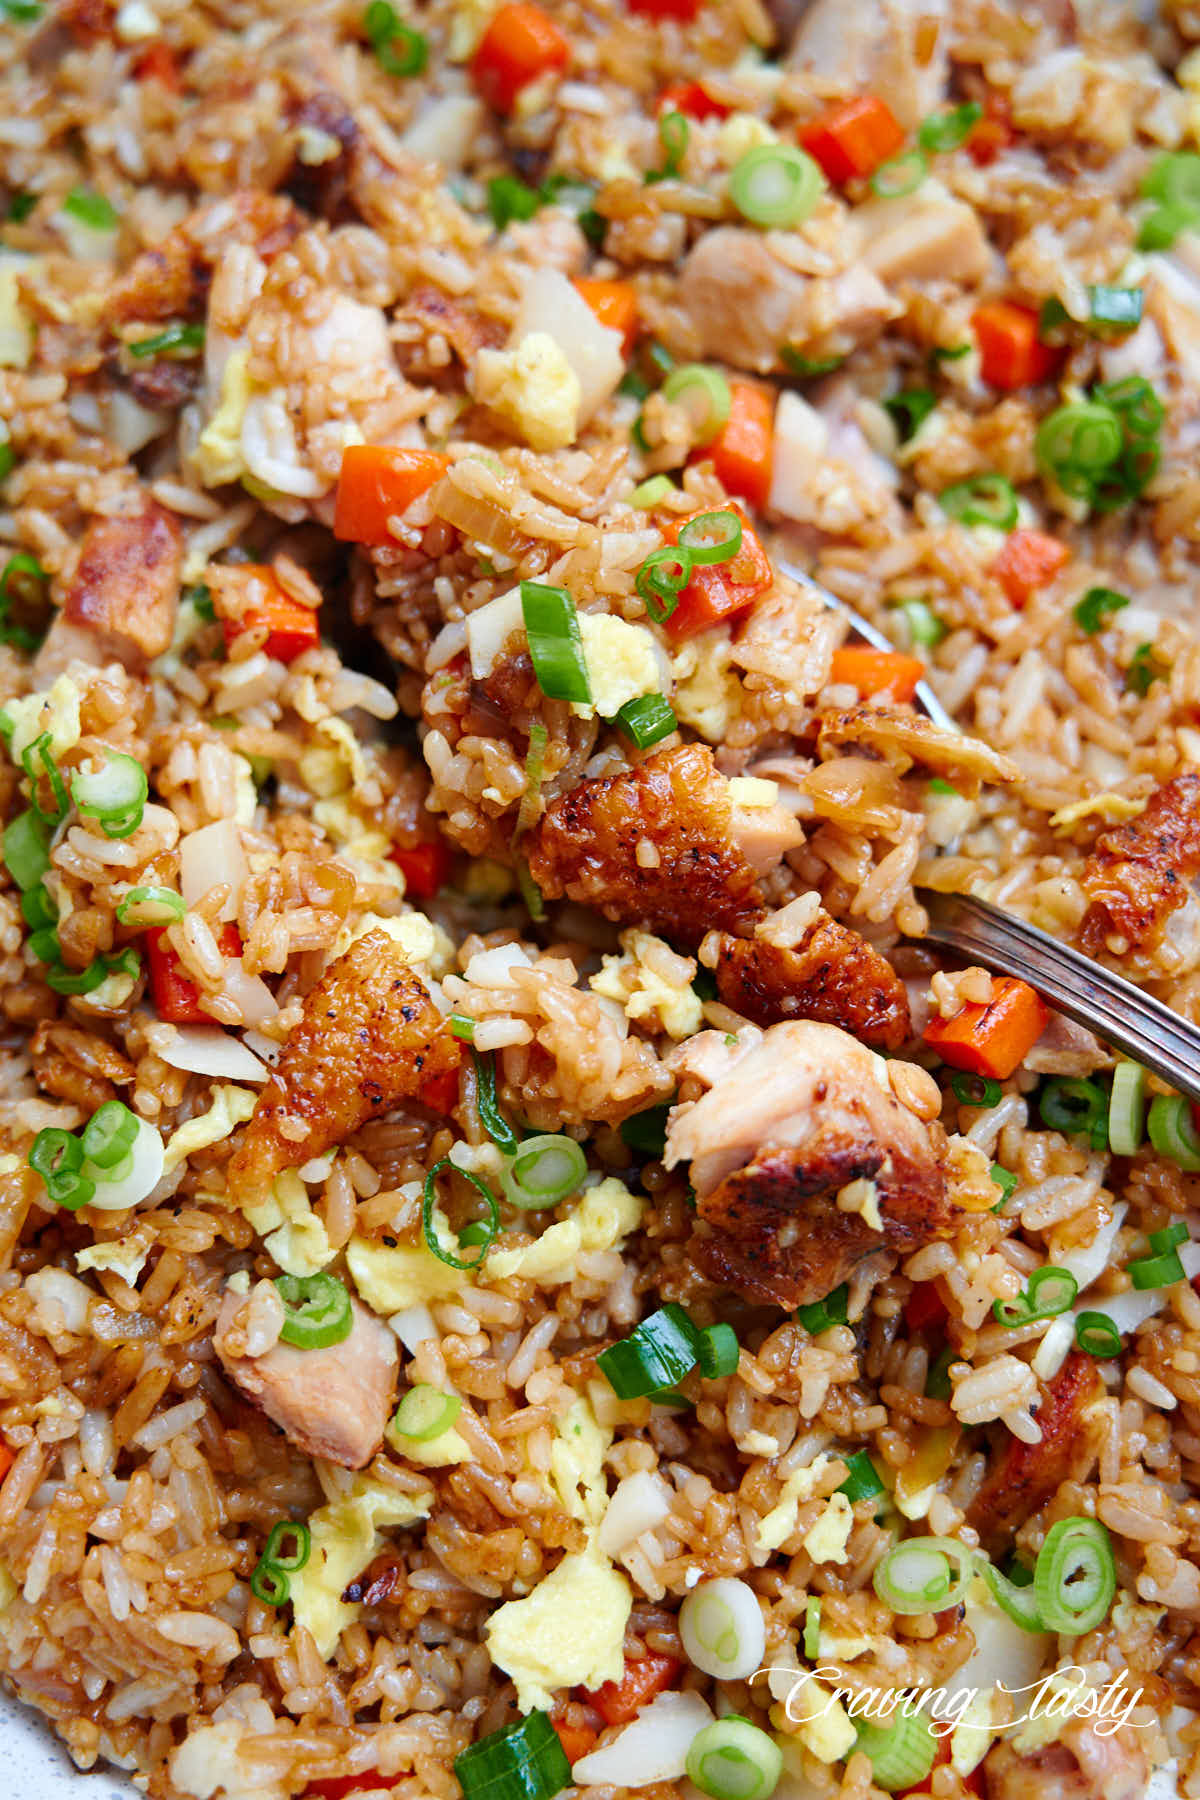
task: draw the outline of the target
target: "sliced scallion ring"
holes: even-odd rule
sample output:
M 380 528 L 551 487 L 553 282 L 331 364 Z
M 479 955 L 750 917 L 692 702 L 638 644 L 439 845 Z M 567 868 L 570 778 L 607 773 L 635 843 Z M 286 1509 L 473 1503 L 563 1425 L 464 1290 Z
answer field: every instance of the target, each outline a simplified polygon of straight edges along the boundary
M 530 654 L 537 680 L 547 698 L 588 705 L 592 697 L 578 615 L 574 600 L 565 589 L 531 581 L 522 581 L 520 588 L 522 611 Z
M 736 1373 L 740 1358 L 740 1347 L 736 1333 L 731 1325 L 723 1321 L 700 1330 L 697 1344 L 698 1362 L 702 1375 L 710 1379 L 717 1379 Z
M 903 197 L 915 191 L 928 175 L 928 162 L 923 150 L 914 148 L 889 159 L 879 166 L 871 177 L 870 184 L 875 193 L 884 198 Z
M 107 1172 L 112 1171 L 130 1155 L 138 1128 L 138 1120 L 128 1107 L 118 1101 L 104 1103 L 93 1115 L 83 1132 L 81 1141 L 84 1157 L 90 1163 Z
M 511 1725 L 496 1730 L 461 1752 L 454 1760 L 454 1770 L 465 1800 L 545 1800 L 549 1800 L 571 1784 L 571 1765 L 547 1712 L 535 1710 Z
M 1078 1292 L 1078 1280 L 1068 1270 L 1050 1264 L 1033 1272 L 1024 1291 L 1012 1301 L 998 1299 L 993 1302 L 993 1315 L 1000 1324 L 1013 1329 L 1044 1319 L 1055 1318 L 1072 1306 Z
M 1142 1145 L 1145 1122 L 1145 1095 L 1146 1071 L 1133 1061 L 1119 1061 L 1114 1069 L 1108 1112 L 1108 1142 L 1113 1154 L 1132 1157 Z
M 1102 1087 L 1093 1081 L 1066 1077 L 1053 1077 L 1046 1081 L 1038 1097 L 1039 1110 L 1043 1123 L 1049 1128 L 1068 1136 L 1087 1135 L 1094 1149 L 1104 1148 L 1108 1141 L 1108 1097 Z
M 645 604 L 650 617 L 655 623 L 664 624 L 670 618 L 678 604 L 680 595 L 692 576 L 693 562 L 691 553 L 686 547 L 663 545 L 651 552 L 640 567 L 635 578 L 635 589 Z
M 782 1751 L 772 1737 L 743 1718 L 731 1714 L 702 1729 L 692 1741 L 687 1753 L 687 1774 L 696 1787 L 714 1800 L 768 1800 L 778 1784 L 783 1767 Z
M 472 1271 L 484 1260 L 499 1228 L 499 1211 L 495 1199 L 485 1184 L 471 1172 L 459 1168 L 447 1157 L 435 1164 L 425 1177 L 422 1214 L 422 1230 L 426 1246 L 437 1259 L 448 1266 L 463 1271 Z M 478 1256 L 468 1261 L 461 1259 L 442 1245 L 435 1227 L 433 1215 L 437 1197 L 436 1184 L 438 1177 L 447 1172 L 454 1173 L 473 1185 L 489 1206 L 488 1235 L 480 1244 Z
M 167 925 L 183 918 L 187 909 L 182 895 L 169 888 L 158 886 L 142 886 L 131 889 L 116 905 L 117 920 L 123 925 L 142 926 L 149 928 Z
M 820 167 L 807 153 L 792 145 L 777 143 L 757 146 L 744 154 L 732 168 L 729 178 L 729 196 L 741 215 L 757 225 L 786 229 L 801 224 L 814 210 L 826 186 Z
M 71 778 L 71 792 L 75 805 L 81 816 L 97 818 L 105 835 L 113 839 L 122 839 L 131 835 L 141 823 L 148 794 L 148 781 L 145 770 L 133 757 L 124 753 L 108 751 L 106 763 L 99 769 L 80 769 Z
M 670 704 L 662 694 L 648 694 L 625 702 L 616 714 L 613 722 L 638 748 L 648 748 L 676 731 L 679 723 Z
M 951 151 L 963 143 L 983 114 L 982 104 L 975 101 L 967 101 L 947 111 L 929 115 L 922 121 L 918 129 L 918 143 L 923 150 L 931 154 Z
M 619 1399 L 642 1398 L 676 1386 L 696 1365 L 698 1358 L 698 1331 L 682 1307 L 670 1301 L 642 1322 L 631 1335 L 598 1353 L 596 1363 Z
M 914 1615 L 942 1611 L 958 1605 L 965 1593 L 974 1572 L 975 1555 L 971 1549 L 954 1539 L 943 1537 L 919 1537 L 903 1541 L 886 1554 L 875 1568 L 873 1582 L 877 1594 L 896 1613 Z
M 541 1135 L 525 1139 L 502 1174 L 501 1185 L 510 1203 L 522 1210 L 541 1210 L 555 1205 L 579 1188 L 587 1172 L 586 1157 L 578 1142 L 564 1135 Z
M 932 1769 L 937 1750 L 937 1742 L 929 1721 L 923 1714 L 904 1710 L 903 1702 L 895 1711 L 888 1726 L 867 1720 L 858 1724 L 856 1748 L 870 1759 L 874 1784 L 890 1792 L 913 1788 L 926 1779 Z
M 82 1144 L 75 1135 L 62 1128 L 46 1127 L 37 1133 L 27 1158 L 28 1166 L 41 1177 L 48 1197 L 55 1204 L 69 1210 L 78 1210 L 89 1202 L 94 1192 L 95 1183 L 82 1173 L 84 1158 Z
M 349 1336 L 353 1327 L 353 1317 L 350 1296 L 344 1284 L 332 1274 L 322 1271 L 310 1276 L 300 1277 L 284 1274 L 276 1278 L 274 1284 L 284 1305 L 285 1315 L 280 1331 L 281 1341 L 303 1350 L 324 1348 L 341 1342 Z
M 732 396 L 728 381 L 720 371 L 705 364 L 688 364 L 675 367 L 664 381 L 661 391 L 664 399 L 683 408 L 688 414 L 694 440 L 699 445 L 707 444 L 716 437 L 729 418 L 732 404 Z M 693 556 L 693 562 L 713 559 Z
M 724 563 L 733 559 L 741 548 L 743 533 L 742 521 L 731 508 L 697 515 L 681 527 L 678 534 L 678 542 L 690 551 L 694 565 L 704 566 Z
M 306 1566 L 311 1553 L 311 1532 L 306 1522 L 285 1519 L 279 1521 L 272 1527 L 265 1544 L 261 1560 L 272 1563 L 287 1573 L 296 1573 Z
M 814 1662 L 820 1654 L 821 1614 L 821 1600 L 819 1596 L 809 1596 L 806 1603 L 803 1631 L 803 1648 L 805 1656 Z
M 1074 1517 L 1059 1521 L 1049 1530 L 1039 1553 L 1034 1575 L 1033 1592 L 1044 1629 L 1078 1636 L 1095 1628 L 1105 1618 L 1116 1590 L 1116 1568 L 1109 1535 L 1103 1524 L 1092 1518 Z
M 885 1491 L 885 1486 L 869 1454 L 864 1451 L 857 1451 L 843 1458 L 848 1470 L 847 1478 L 836 1491 L 845 1495 L 854 1503 L 860 1500 L 873 1498 Z
M 1121 1336 L 1111 1318 L 1102 1311 L 1081 1311 L 1076 1317 L 1075 1330 L 1075 1340 L 1077 1347 L 1086 1353 L 1099 1359 L 1111 1358 L 1120 1354 L 1122 1347 Z
M 1031 1582 L 1018 1583 L 1005 1576 L 988 1559 L 980 1558 L 978 1565 L 993 1598 L 1007 1616 L 1022 1629 L 1030 1633 L 1042 1633 L 1046 1628 L 1042 1621 Z
M 480 1120 L 491 1139 L 504 1154 L 511 1156 L 516 1154 L 520 1139 L 500 1109 L 496 1096 L 494 1062 L 472 1049 L 472 1057 L 476 1079 L 477 1098 L 476 1103 Z
M 415 1442 L 427 1442 L 441 1435 L 452 1427 L 462 1408 L 461 1397 L 441 1391 L 429 1384 L 422 1383 L 412 1386 L 402 1399 L 393 1417 L 392 1424 L 396 1433 Z
M 69 801 L 65 782 L 59 770 L 51 748 L 52 739 L 50 731 L 45 731 L 23 750 L 21 761 L 31 789 L 31 805 L 39 817 L 52 829 L 62 822 L 69 810 Z M 43 806 L 40 796 L 40 781 L 43 776 L 49 781 L 53 800 L 52 807 Z
M 967 525 L 985 525 L 1009 531 L 1018 520 L 1018 501 L 1013 485 L 1004 477 L 996 473 L 986 473 L 952 485 L 941 493 L 939 503 L 948 517 Z
M 1200 1139 L 1189 1103 L 1181 1096 L 1160 1096 L 1155 1097 L 1151 1104 L 1147 1121 L 1147 1131 L 1153 1148 L 1186 1172 L 1200 1172 Z

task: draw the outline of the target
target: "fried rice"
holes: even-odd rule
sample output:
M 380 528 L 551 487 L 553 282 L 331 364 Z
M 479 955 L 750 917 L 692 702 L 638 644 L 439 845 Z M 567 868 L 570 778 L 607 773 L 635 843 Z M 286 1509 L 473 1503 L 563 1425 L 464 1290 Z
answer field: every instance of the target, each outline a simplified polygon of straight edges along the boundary
M 1188 1106 L 1016 983 L 930 950 L 922 891 L 980 894 L 1073 943 L 1200 1023 L 1200 475 L 1200 11 L 1176 0 L 1147 15 L 1117 0 L 550 1 L 540 5 L 0 0 L 0 806 L 5 828 L 0 890 L 0 1670 L 86 1771 L 109 1764 L 158 1800 L 390 1794 L 396 1800 L 548 1800 L 564 1788 L 734 1800 L 1200 1793 L 1200 1187 L 1200 1141 Z M 868 653 L 803 576 L 883 629 L 897 654 Z M 912 700 L 922 672 L 962 730 L 938 729 Z M 922 1695 L 909 1719 L 869 1704 Z

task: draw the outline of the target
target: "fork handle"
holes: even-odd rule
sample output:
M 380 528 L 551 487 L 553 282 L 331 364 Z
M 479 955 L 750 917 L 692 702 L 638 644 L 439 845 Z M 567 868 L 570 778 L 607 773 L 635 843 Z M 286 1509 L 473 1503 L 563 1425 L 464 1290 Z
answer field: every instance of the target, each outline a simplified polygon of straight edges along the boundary
M 949 895 L 919 888 L 916 895 L 930 917 L 926 941 L 950 948 L 988 968 L 1023 978 L 1057 1009 L 1151 1071 L 1190 1100 L 1200 1102 L 1200 1030 L 1131 983 L 1021 919 L 973 896 Z

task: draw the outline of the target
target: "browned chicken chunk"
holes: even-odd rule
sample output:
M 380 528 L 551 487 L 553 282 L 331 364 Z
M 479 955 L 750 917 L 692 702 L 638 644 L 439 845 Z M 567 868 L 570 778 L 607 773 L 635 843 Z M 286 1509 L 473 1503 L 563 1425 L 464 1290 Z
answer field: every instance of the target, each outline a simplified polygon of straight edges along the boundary
M 368 1121 L 381 1116 L 403 1100 L 416 1098 L 427 1083 L 458 1066 L 462 1051 L 394 939 L 375 929 L 358 940 L 329 969 L 305 999 L 302 1019 L 290 1034 L 277 1067 L 262 1090 L 243 1142 L 229 1163 L 228 1186 L 241 1202 L 261 1199 L 281 1169 L 298 1166 L 346 1138 Z
M 1147 1791 L 1148 1767 L 1144 1752 L 1129 1727 L 1113 1733 L 1096 1731 L 1094 1720 L 1071 1719 L 1054 1742 L 1022 1756 L 1009 1741 L 995 1745 L 983 1764 L 988 1800 L 1142 1800 Z
M 758 935 L 748 939 L 722 935 L 715 975 L 721 1001 L 761 1027 L 789 1019 L 806 1019 L 839 1026 L 869 1045 L 897 1050 L 911 1034 L 907 989 L 886 958 L 854 932 L 822 910 L 801 941 L 793 947 L 781 947 Z
M 1187 903 L 1192 879 L 1200 869 L 1200 775 L 1191 772 L 1174 778 L 1155 791 L 1141 816 L 1099 836 L 1080 878 L 1091 903 L 1082 924 L 1082 942 L 1092 954 L 1110 937 L 1119 937 L 1136 947 L 1154 941 L 1171 914 Z
M 1053 1496 L 1070 1474 L 1075 1456 L 1087 1446 L 1082 1417 L 1088 1404 L 1101 1394 L 1102 1386 L 1095 1361 L 1082 1351 L 1073 1352 L 1046 1388 L 1036 1416 L 1042 1435 L 1040 1443 L 1030 1445 L 1008 1434 L 999 1457 L 972 1504 L 967 1517 L 989 1552 L 1010 1542 L 1014 1533 Z
M 749 922 L 763 906 L 756 879 L 802 838 L 793 818 L 781 807 L 738 809 L 707 745 L 687 744 L 656 753 L 628 773 L 584 781 L 552 803 L 526 842 L 530 873 L 547 899 L 567 898 L 599 908 L 608 917 L 628 924 L 643 923 L 677 942 L 694 946 L 709 928 L 734 929 Z
M 862 1260 L 881 1249 L 906 1254 L 949 1231 L 954 1215 L 945 1188 L 940 1127 L 926 1125 L 892 1094 L 885 1062 L 833 1025 L 794 1022 L 773 1025 L 755 1046 L 734 1051 L 712 1085 L 703 1098 L 672 1113 L 664 1157 L 667 1168 L 689 1161 L 699 1218 L 707 1228 L 694 1239 L 695 1258 L 710 1275 L 754 1300 L 790 1308 L 819 1299 L 847 1278 Z
M 133 515 L 94 518 L 85 533 L 81 553 L 62 607 L 62 621 L 89 634 L 88 659 L 95 660 L 98 652 L 123 659 L 157 657 L 169 647 L 173 634 L 183 556 L 183 537 L 173 516 L 147 497 L 141 511 Z
M 353 1324 L 350 1334 L 338 1344 L 318 1349 L 301 1349 L 278 1341 L 267 1353 L 252 1357 L 235 1354 L 225 1336 L 244 1300 L 237 1293 L 226 1292 L 214 1334 L 214 1346 L 227 1375 L 247 1397 L 267 1414 L 299 1449 L 351 1469 L 368 1465 L 382 1441 L 397 1380 L 398 1358 L 396 1339 L 391 1330 L 356 1300 L 352 1300 Z

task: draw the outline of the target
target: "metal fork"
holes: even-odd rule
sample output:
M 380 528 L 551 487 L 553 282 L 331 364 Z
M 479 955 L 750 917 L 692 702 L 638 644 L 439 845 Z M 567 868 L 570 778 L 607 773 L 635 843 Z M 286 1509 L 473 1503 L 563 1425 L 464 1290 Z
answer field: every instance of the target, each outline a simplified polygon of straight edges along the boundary
M 917 897 L 928 913 L 930 924 L 923 941 L 948 948 L 991 970 L 1020 977 L 1030 983 L 1056 1009 L 1148 1069 L 1191 1100 L 1200 1102 L 1200 1030 L 1132 983 L 1033 926 L 977 897 L 917 888 Z M 842 615 L 865 641 L 882 650 L 895 649 L 886 635 L 793 564 L 779 563 L 784 574 Z M 961 730 L 925 681 L 920 681 L 914 695 L 932 722 L 946 730 Z

